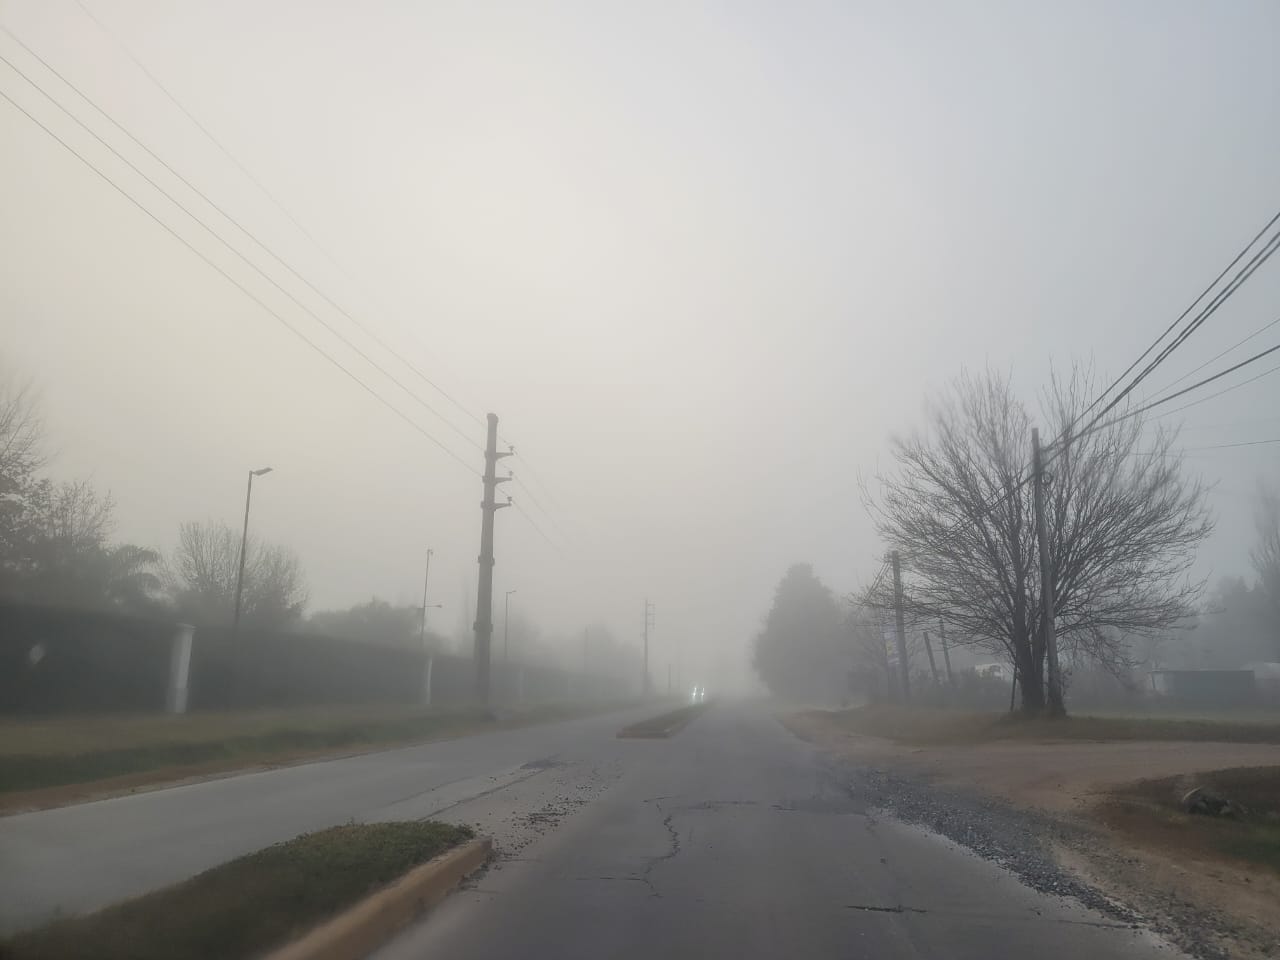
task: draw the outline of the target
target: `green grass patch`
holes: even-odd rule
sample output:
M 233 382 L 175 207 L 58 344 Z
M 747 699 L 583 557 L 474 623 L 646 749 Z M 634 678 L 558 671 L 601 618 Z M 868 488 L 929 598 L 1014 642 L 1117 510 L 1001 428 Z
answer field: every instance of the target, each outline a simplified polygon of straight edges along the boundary
M 336 750 L 421 741 L 566 718 L 602 709 L 602 705 L 548 704 L 509 711 L 500 718 L 484 708 L 432 709 L 401 707 L 339 707 L 290 711 L 191 714 L 185 716 L 145 715 L 6 720 L 0 723 L 0 794 L 90 783 L 152 772 L 222 770 Z
M 1025 718 L 1018 714 L 990 714 L 935 708 L 907 708 L 889 705 L 873 705 L 840 711 L 814 712 L 807 714 L 849 732 L 877 736 L 917 745 L 941 745 L 1024 739 L 1105 741 L 1124 740 L 1203 741 L 1280 743 L 1280 720 L 1272 718 L 1256 719 L 1225 718 L 1221 719 L 1138 716 L 1073 716 L 1063 719 Z
M 1200 774 L 1144 780 L 1114 791 L 1099 811 L 1103 821 L 1136 841 L 1165 850 L 1185 850 L 1201 856 L 1216 855 L 1263 867 L 1280 874 L 1280 766 L 1223 769 Z M 1243 808 L 1244 814 L 1234 818 L 1191 815 L 1182 811 L 1181 798 L 1194 786 L 1206 787 Z
M 285 943 L 412 869 L 473 836 L 471 829 L 430 821 L 341 826 L 305 835 L 223 864 L 180 884 L 108 908 L 90 915 L 63 919 L 0 942 L 0 960 L 241 960 Z

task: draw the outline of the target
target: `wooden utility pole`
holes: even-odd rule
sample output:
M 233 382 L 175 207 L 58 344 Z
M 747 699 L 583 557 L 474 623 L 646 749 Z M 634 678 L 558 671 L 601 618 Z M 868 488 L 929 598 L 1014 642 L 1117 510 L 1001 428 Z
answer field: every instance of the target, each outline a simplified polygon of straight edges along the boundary
M 910 685 L 903 608 L 900 555 L 898 550 L 892 550 L 891 555 L 891 560 L 894 583 L 896 640 L 900 668 L 903 703 L 910 702 Z
M 1039 553 L 1041 584 L 1042 627 L 1046 653 L 1048 678 L 1047 707 L 1050 716 L 1064 716 L 1065 712 L 1058 658 L 1054 617 L 1054 587 L 1048 538 L 1044 491 L 1045 477 L 1038 428 L 1032 428 L 1034 507 Z
M 933 651 L 928 631 L 923 631 L 923 639 L 930 666 L 932 678 L 936 687 L 939 683 L 939 678 Z
M 497 461 L 512 454 L 509 452 L 500 453 L 496 450 L 498 417 L 490 412 L 487 416 L 487 440 L 485 452 L 485 471 L 483 477 L 482 526 L 477 597 L 477 611 L 474 625 L 475 695 L 477 702 L 487 705 L 490 701 L 492 609 L 494 518 L 497 511 L 511 503 L 498 504 L 495 499 L 498 485 L 511 478 L 495 476 Z
M 939 619 L 939 635 L 940 643 L 943 655 L 948 684 L 950 686 L 954 686 L 954 680 L 945 630 L 945 623 Z

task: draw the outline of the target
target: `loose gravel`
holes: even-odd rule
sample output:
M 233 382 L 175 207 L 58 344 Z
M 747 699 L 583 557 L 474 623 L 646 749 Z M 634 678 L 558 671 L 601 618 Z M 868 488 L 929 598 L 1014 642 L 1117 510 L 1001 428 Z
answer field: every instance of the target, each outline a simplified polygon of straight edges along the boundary
M 1095 889 L 1060 866 L 1052 852 L 1056 844 L 1096 858 L 1108 845 L 1100 833 L 1084 824 L 1059 819 L 1034 811 L 1016 808 L 1000 800 L 971 791 L 832 759 L 826 768 L 832 784 L 845 792 L 861 811 L 887 816 L 926 828 L 1007 869 L 1036 891 L 1070 898 L 1117 921 L 1150 928 L 1198 960 L 1230 960 L 1231 954 L 1215 942 L 1233 932 L 1221 917 L 1185 903 L 1165 903 L 1157 916 L 1145 916 Z

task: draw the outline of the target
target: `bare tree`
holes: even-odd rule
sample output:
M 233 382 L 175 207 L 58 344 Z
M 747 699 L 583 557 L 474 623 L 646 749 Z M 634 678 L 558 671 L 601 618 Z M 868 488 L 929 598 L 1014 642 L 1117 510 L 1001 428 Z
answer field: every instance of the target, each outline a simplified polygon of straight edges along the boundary
M 189 522 L 180 525 L 178 546 L 169 562 L 166 578 L 175 603 L 183 614 L 198 623 L 229 623 L 232 618 L 241 542 L 241 533 L 225 524 Z M 293 551 L 281 546 L 263 545 L 251 536 L 247 544 L 242 605 L 242 616 L 245 622 L 263 629 L 277 628 L 299 619 L 305 606 L 307 595 L 299 562 Z
M 1032 415 L 1013 392 L 1008 378 L 988 372 L 981 376 L 962 375 L 934 411 L 929 431 L 895 441 L 897 471 L 879 476 L 879 498 L 863 492 L 883 537 L 901 550 L 913 579 L 906 602 L 914 617 L 947 622 L 954 642 L 977 643 L 1004 654 L 1015 667 L 1026 713 L 1045 708 L 1044 649 L 1040 612 L 1037 550 L 1029 469 Z M 1046 451 L 1050 480 L 1047 497 L 1051 569 L 1055 590 L 1057 635 L 1070 660 L 1091 659 L 1118 671 L 1127 664 L 1123 637 L 1169 630 L 1183 622 L 1201 586 L 1186 579 L 1196 546 L 1211 532 L 1204 485 L 1183 475 L 1181 457 L 1173 450 L 1177 432 L 1147 428 L 1140 417 L 1118 418 Z M 1068 379 L 1054 378 L 1040 405 L 1048 437 L 1068 435 L 1093 393 L 1089 372 L 1076 367 Z
M 25 548 L 28 540 L 27 529 L 26 497 L 44 460 L 42 449 L 43 431 L 32 389 L 29 385 L 20 384 L 0 368 L 0 586 L 8 587 L 25 562 Z
M 1276 644 L 1274 655 L 1280 660 L 1280 492 L 1274 488 L 1263 486 L 1260 491 L 1261 501 L 1255 516 L 1258 539 L 1251 553 L 1251 559 L 1259 580 L 1259 586 L 1268 602 L 1271 616 L 1271 628 Z

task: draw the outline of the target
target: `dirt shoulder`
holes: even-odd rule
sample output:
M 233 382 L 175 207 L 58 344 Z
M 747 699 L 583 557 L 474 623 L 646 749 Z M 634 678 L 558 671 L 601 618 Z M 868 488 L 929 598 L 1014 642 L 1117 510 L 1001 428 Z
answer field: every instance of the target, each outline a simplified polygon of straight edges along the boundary
M 1124 740 L 1102 741 L 1026 737 L 985 740 L 953 734 L 954 742 L 945 744 L 903 743 L 854 731 L 846 713 L 807 712 L 783 717 L 788 727 L 847 767 L 887 771 L 933 788 L 984 796 L 1040 817 L 1063 829 L 1054 831 L 1053 856 L 1077 878 L 1132 907 L 1141 916 L 1158 919 L 1164 929 L 1196 932 L 1180 939 L 1199 956 L 1264 957 L 1280 955 L 1280 873 L 1259 860 L 1231 855 L 1229 845 L 1203 842 L 1200 832 L 1209 824 L 1180 822 L 1169 800 L 1177 788 L 1196 784 L 1222 768 L 1280 767 L 1280 745 L 1272 743 L 1234 743 Z M 918 742 L 921 726 L 911 728 Z M 1151 805 L 1158 793 L 1163 806 Z

